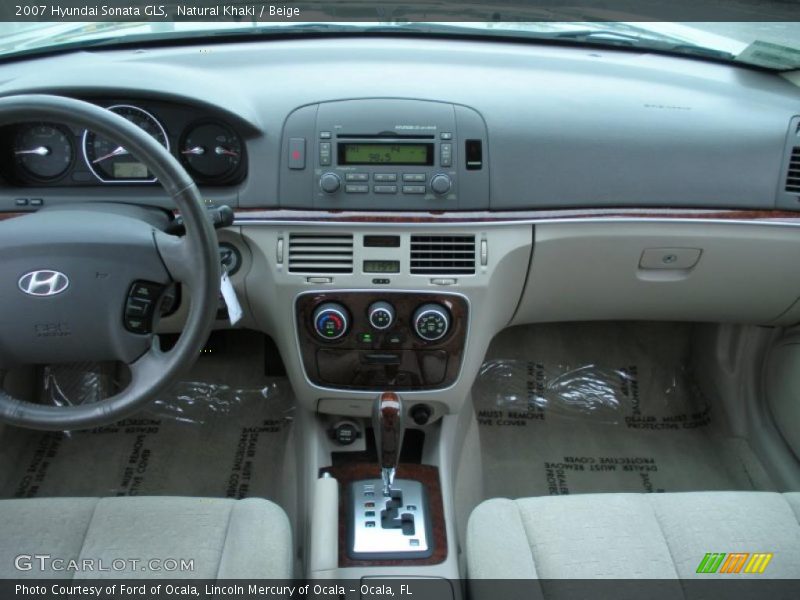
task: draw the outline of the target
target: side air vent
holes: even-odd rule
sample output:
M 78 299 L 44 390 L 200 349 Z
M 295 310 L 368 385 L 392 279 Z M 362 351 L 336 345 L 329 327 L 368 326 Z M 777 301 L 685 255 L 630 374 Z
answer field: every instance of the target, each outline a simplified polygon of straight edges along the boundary
M 411 235 L 411 274 L 444 275 L 475 274 L 475 237 L 471 235 Z
M 353 234 L 310 234 L 290 233 L 289 238 L 289 273 L 352 273 L 353 263 Z
M 789 162 L 785 188 L 785 192 L 800 194 L 800 146 L 795 146 L 792 151 Z

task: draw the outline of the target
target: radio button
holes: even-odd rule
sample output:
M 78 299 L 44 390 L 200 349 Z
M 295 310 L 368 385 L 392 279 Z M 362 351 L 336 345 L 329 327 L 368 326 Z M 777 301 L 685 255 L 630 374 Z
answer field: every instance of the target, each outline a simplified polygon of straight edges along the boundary
M 374 182 L 393 182 L 397 181 L 397 173 L 377 173 L 373 175 Z
M 369 180 L 369 175 L 366 173 L 345 173 L 345 181 L 353 181 L 364 182 Z
M 402 188 L 402 192 L 406 194 L 426 194 L 426 185 L 403 185 Z
M 319 161 L 321 166 L 329 166 L 331 163 L 331 142 L 321 142 L 319 146 Z
M 440 148 L 440 167 L 452 167 L 452 143 L 441 143 Z
M 397 185 L 375 185 L 373 188 L 374 192 L 378 194 L 393 194 L 397 193 Z
M 369 193 L 369 186 L 365 184 L 349 184 L 345 186 L 345 192 L 350 193 Z
M 450 191 L 452 184 L 450 177 L 444 174 L 436 174 L 431 180 L 430 184 L 432 191 L 438 195 L 443 195 Z
M 323 174 L 320 178 L 319 184 L 321 189 L 325 192 L 331 194 L 336 192 L 339 190 L 341 183 L 339 176 L 334 173 L 329 172 Z
M 424 173 L 404 173 L 402 177 L 403 181 L 408 182 L 423 182 L 427 179 Z

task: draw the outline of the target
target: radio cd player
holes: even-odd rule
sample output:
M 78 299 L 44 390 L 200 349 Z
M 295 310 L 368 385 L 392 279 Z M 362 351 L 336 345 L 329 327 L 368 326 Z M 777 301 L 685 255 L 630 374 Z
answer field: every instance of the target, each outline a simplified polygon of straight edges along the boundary
M 488 149 L 484 122 L 477 112 L 467 107 L 442 102 L 394 99 L 362 99 L 326 102 L 299 108 L 290 115 L 284 128 L 283 151 L 280 186 L 280 204 L 287 207 L 333 209 L 408 210 L 472 210 L 489 208 Z

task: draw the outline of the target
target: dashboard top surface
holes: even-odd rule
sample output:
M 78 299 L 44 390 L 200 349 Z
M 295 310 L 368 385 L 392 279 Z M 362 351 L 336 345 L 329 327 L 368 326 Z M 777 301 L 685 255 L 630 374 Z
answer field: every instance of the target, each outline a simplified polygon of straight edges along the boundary
M 621 207 L 671 207 L 752 209 L 800 209 L 799 197 L 784 192 L 783 183 L 800 113 L 800 90 L 778 75 L 745 68 L 643 52 L 511 43 L 420 39 L 329 37 L 260 42 L 213 44 L 106 51 L 86 51 L 0 64 L 0 95 L 19 93 L 55 93 L 88 99 L 115 98 L 134 105 L 170 102 L 223 120 L 235 128 L 247 147 L 247 175 L 240 181 L 204 189 L 207 198 L 246 209 L 313 208 L 294 198 L 281 197 L 282 135 L 289 115 L 299 107 L 338 100 L 369 98 L 420 99 L 470 107 L 486 122 L 489 178 L 485 209 L 498 210 Z M 89 199 L 170 204 L 157 187 L 117 185 L 112 189 L 21 186 L 3 181 L 0 185 L 0 210 L 12 210 L 19 194 L 43 196 L 48 204 Z M 380 209 L 396 211 L 407 209 L 399 195 Z

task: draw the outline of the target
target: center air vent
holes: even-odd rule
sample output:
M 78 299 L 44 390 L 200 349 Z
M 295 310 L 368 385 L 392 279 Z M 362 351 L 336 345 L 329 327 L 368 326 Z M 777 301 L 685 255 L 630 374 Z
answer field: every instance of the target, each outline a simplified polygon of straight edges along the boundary
M 471 235 L 411 235 L 411 274 L 440 275 L 475 274 L 475 237 Z
M 353 234 L 309 234 L 291 233 L 289 237 L 289 272 L 296 273 L 352 273 L 353 261 Z
M 785 191 L 791 193 L 796 193 L 800 194 L 800 146 L 798 146 L 793 148 L 790 158 L 785 187 Z

